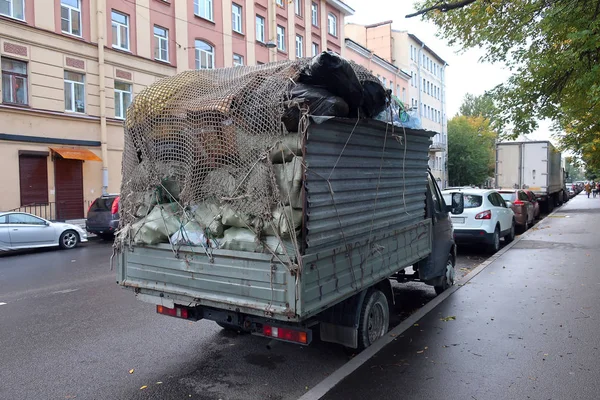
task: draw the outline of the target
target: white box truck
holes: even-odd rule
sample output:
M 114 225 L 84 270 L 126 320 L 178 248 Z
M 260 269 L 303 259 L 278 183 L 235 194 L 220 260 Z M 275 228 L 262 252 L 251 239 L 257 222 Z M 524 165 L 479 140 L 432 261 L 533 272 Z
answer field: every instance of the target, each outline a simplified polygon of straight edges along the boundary
M 525 142 L 513 142 L 497 143 L 496 148 L 496 171 L 495 175 L 496 189 L 528 189 L 534 192 L 541 204 L 543 210 L 550 212 L 555 206 L 563 204 L 564 196 L 563 171 L 561 165 L 561 153 L 548 141 L 529 141 Z

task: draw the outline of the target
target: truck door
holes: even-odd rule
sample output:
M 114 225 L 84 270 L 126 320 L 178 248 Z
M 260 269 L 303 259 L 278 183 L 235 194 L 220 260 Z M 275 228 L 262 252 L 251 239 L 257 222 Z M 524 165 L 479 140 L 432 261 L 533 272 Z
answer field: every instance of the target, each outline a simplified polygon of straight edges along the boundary
M 445 202 L 437 185 L 432 175 L 428 173 L 427 210 L 427 216 L 432 219 L 433 231 L 432 253 L 430 259 L 429 265 L 419 271 L 420 277 L 424 281 L 444 275 L 448 256 L 454 242 L 452 224 Z

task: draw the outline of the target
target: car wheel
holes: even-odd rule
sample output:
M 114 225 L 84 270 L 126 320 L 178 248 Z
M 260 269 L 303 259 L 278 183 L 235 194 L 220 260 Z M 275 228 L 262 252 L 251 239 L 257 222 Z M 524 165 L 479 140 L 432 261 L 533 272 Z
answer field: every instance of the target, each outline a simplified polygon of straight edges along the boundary
M 496 253 L 500 248 L 500 234 L 499 229 L 500 228 L 496 227 L 492 238 L 492 242 L 489 245 L 489 252 L 492 254 Z
M 75 231 L 71 230 L 67 230 L 61 234 L 59 240 L 59 244 L 62 249 L 71 249 L 77 246 L 77 245 L 79 241 L 79 237 L 77 233 Z
M 362 307 L 359 321 L 358 340 L 358 351 L 362 350 L 367 347 L 386 334 L 389 328 L 389 323 L 390 317 L 388 301 L 385 295 L 382 291 L 376 289 L 368 291 Z
M 515 239 L 516 229 L 514 220 L 513 220 L 510 232 L 505 238 L 505 242 L 508 243 L 510 243 Z
M 454 284 L 455 278 L 455 262 L 454 258 L 452 254 L 450 254 L 447 261 L 445 270 L 445 274 L 441 285 L 437 286 L 433 286 L 437 295 L 441 294 L 443 292 Z

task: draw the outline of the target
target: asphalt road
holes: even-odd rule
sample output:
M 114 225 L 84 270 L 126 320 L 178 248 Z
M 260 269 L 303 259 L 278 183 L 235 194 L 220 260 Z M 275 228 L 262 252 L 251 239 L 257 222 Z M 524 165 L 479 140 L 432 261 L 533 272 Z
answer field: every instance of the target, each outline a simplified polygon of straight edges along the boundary
M 189 322 L 155 314 L 155 306 L 135 300 L 133 293 L 115 284 L 115 272 L 110 270 L 109 260 L 112 250 L 107 242 L 94 241 L 70 251 L 48 250 L 0 256 L 0 399 L 228 399 L 295 399 L 353 357 L 340 346 L 315 341 L 309 348 L 276 342 L 268 349 L 266 339 L 248 335 L 239 335 L 226 332 L 210 321 Z M 418 283 L 395 284 L 397 312 L 392 321 L 396 324 L 436 296 L 432 287 Z M 480 249 L 461 249 L 457 266 L 458 276 L 464 275 L 487 257 Z

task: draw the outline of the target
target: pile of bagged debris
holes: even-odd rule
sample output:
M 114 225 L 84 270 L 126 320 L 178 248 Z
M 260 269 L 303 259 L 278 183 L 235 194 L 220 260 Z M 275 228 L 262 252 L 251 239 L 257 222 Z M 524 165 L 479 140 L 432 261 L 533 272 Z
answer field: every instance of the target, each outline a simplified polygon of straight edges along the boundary
M 123 176 L 120 207 L 121 225 L 116 246 L 168 244 L 175 246 L 200 246 L 206 251 L 215 248 L 292 255 L 298 255 L 305 204 L 303 185 L 305 170 L 302 147 L 308 123 L 320 123 L 332 117 L 353 118 L 372 118 L 381 114 L 389 104 L 390 94 L 368 70 L 331 52 L 325 52 L 313 58 L 287 61 L 252 67 L 189 71 L 162 80 L 147 88 L 135 98 L 127 113 L 122 171 Z

